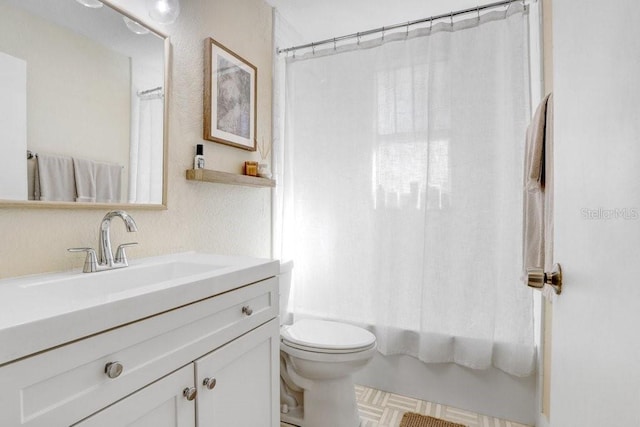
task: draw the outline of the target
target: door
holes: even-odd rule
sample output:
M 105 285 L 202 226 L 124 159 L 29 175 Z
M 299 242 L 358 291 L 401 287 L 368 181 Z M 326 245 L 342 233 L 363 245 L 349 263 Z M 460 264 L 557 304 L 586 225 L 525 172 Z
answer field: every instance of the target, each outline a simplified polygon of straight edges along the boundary
M 564 280 L 563 292 L 553 304 L 553 331 L 550 423 L 552 427 L 640 426 L 640 333 L 640 180 L 640 85 L 637 79 L 640 73 L 640 6 L 638 0 L 621 0 L 613 2 L 603 11 L 603 2 L 594 0 L 553 1 L 553 29 L 555 108 L 555 261 L 562 264 Z
M 195 362 L 196 380 L 198 387 L 197 412 L 197 426 L 202 427 L 279 427 L 279 396 L 278 392 L 279 382 L 279 324 L 276 318 L 201 358 Z
M 193 364 L 190 364 L 153 383 L 80 422 L 74 425 L 80 427 L 109 427 L 116 426 L 139 427 L 195 427 L 195 400 L 189 401 L 184 395 L 184 390 L 193 387 L 194 375 Z

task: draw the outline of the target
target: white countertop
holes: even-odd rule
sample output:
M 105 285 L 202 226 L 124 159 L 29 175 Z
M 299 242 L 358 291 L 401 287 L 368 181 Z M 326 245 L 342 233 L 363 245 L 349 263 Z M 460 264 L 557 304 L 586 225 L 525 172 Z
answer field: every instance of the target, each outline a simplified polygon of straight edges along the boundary
M 266 259 L 189 252 L 130 261 L 130 267 L 94 273 L 83 273 L 79 271 L 33 275 L 0 280 L 0 365 L 41 351 L 206 298 L 277 275 L 279 271 L 279 261 Z

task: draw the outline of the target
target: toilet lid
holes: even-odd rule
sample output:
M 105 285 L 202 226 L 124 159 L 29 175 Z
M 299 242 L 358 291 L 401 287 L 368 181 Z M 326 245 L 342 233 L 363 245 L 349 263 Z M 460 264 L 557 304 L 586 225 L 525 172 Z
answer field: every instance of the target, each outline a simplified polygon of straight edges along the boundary
M 336 322 L 320 320 L 303 319 L 286 328 L 281 331 L 281 338 L 284 343 L 296 347 L 321 352 L 330 352 L 355 351 L 371 347 L 375 343 L 376 339 L 374 335 L 365 329 L 347 324 Z

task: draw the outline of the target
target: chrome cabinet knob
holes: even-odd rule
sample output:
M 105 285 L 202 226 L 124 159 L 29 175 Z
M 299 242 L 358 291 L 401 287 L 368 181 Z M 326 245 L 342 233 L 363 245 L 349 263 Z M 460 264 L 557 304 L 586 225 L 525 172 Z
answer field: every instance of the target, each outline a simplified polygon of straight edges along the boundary
M 189 401 L 193 401 L 197 396 L 197 389 L 194 387 L 188 387 L 183 390 L 183 396 Z
M 106 364 L 105 367 L 105 373 L 109 378 L 114 379 L 120 376 L 123 371 L 123 366 L 120 362 L 114 361 L 116 362 L 111 362 Z
M 214 389 L 217 383 L 216 379 L 214 378 L 205 378 L 203 381 L 203 386 L 204 386 L 209 390 L 210 390 Z
M 546 284 L 550 285 L 558 296 L 562 291 L 562 270 L 559 264 L 554 264 L 552 272 L 546 272 L 541 268 L 527 268 L 527 285 L 533 288 L 540 289 Z
M 251 307 L 247 305 L 242 307 L 242 313 L 248 315 L 246 316 L 251 316 L 253 313 L 253 311 Z

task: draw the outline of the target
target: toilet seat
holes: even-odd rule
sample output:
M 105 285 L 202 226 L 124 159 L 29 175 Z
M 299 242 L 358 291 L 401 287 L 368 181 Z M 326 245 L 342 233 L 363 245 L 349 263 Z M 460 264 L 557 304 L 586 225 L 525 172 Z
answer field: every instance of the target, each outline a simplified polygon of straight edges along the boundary
M 310 352 L 332 354 L 343 354 L 361 352 L 375 347 L 376 343 L 376 337 L 368 331 L 362 328 L 347 324 L 322 320 L 304 319 L 281 329 L 281 341 L 288 347 Z

